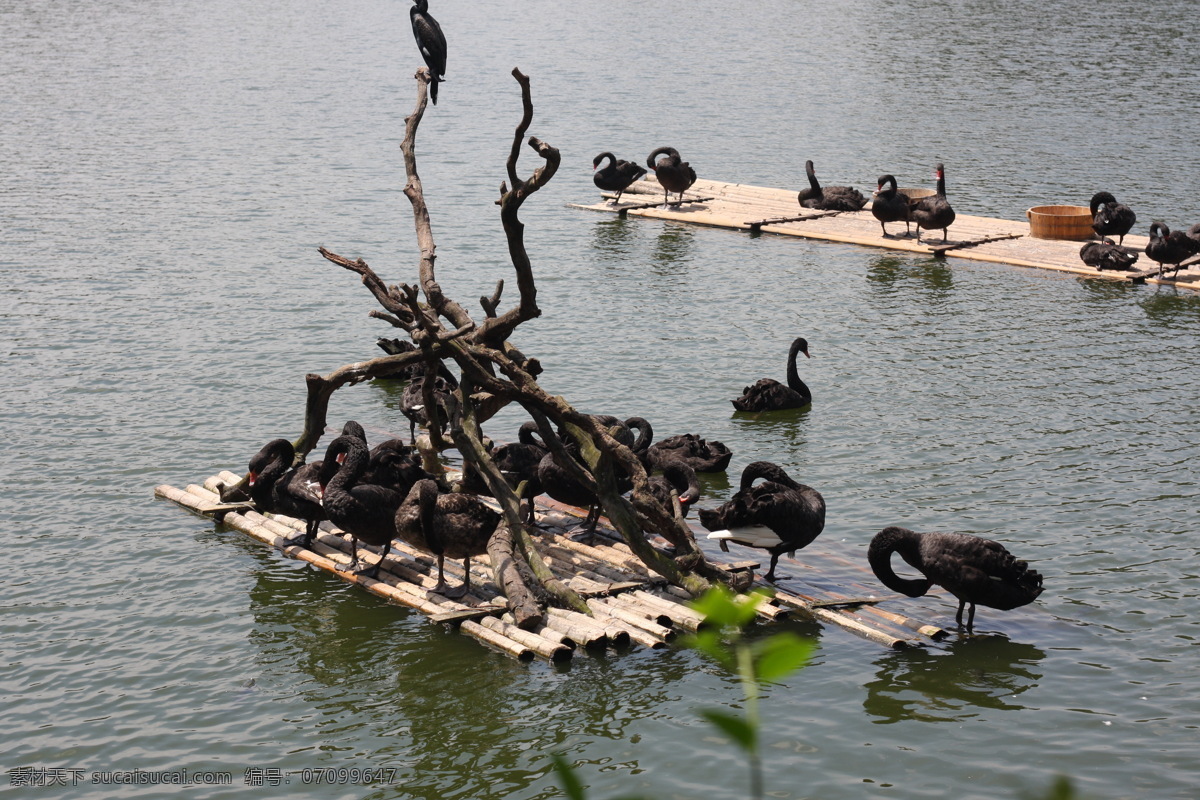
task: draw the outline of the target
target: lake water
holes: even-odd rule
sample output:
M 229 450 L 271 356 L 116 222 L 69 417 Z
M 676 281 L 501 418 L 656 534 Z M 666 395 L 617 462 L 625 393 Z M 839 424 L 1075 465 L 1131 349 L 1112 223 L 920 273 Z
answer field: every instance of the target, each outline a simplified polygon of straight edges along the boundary
M 704 178 L 800 187 L 808 157 L 824 182 L 870 187 L 886 171 L 906 185 L 931 186 L 934 162 L 946 163 L 949 196 L 959 212 L 1019 219 L 1030 205 L 1080 202 L 1106 188 L 1137 209 L 1139 234 L 1156 218 L 1181 228 L 1200 220 L 1197 35 L 1192 3 L 1010 2 L 498 3 L 433 0 L 450 46 L 447 80 L 421 126 L 417 152 L 438 246 L 438 279 L 465 306 L 511 273 L 495 203 L 521 102 L 512 67 L 532 76 L 535 134 L 563 151 L 560 174 L 522 209 L 544 316 L 520 328 L 514 343 L 546 365 L 543 385 L 585 411 L 647 416 L 662 435 L 694 430 L 735 450 L 731 479 L 749 461 L 771 459 L 825 494 L 830 514 L 818 547 L 862 558 L 871 535 L 888 524 L 996 537 L 1045 574 L 1046 593 L 1032 606 L 1009 613 L 980 610 L 976 635 L 899 653 L 802 620 L 785 625 L 818 642 L 813 663 L 767 693 L 763 738 L 770 798 L 1018 798 L 1040 793 L 1065 774 L 1087 798 L 1194 798 L 1199 768 L 1197 465 L 1200 461 L 1200 297 L 1168 287 L 1133 287 L 1029 270 L 591 214 L 565 205 L 595 199 L 589 161 L 603 149 L 640 162 L 658 145 L 676 146 Z M 3 612 L 3 785 L 12 797 L 276 797 L 283 777 L 290 792 L 321 798 L 546 798 L 560 796 L 548 754 L 565 753 L 596 800 L 631 794 L 663 799 L 746 797 L 746 763 L 697 712 L 741 706 L 737 678 L 687 649 L 578 657 L 566 668 L 521 664 L 151 496 L 155 484 L 183 485 L 244 463 L 269 438 L 299 434 L 306 375 L 379 354 L 373 339 L 388 332 L 356 277 L 323 261 L 317 246 L 369 261 L 388 282 L 413 281 L 418 258 L 398 147 L 419 64 L 403 1 L 1 2 L 0 258 L 5 284 L 0 325 L 6 360 Z M 802 372 L 817 397 L 810 411 L 772 420 L 735 419 L 728 401 L 759 376 L 783 377 L 787 344 L 801 334 L 812 344 Z M 373 432 L 406 429 L 393 387 L 373 383 L 338 392 L 330 420 L 357 418 Z M 229 771 L 232 787 L 117 785 L 107 771 Z M 304 769 L 389 769 L 389 784 L 305 784 Z M 954 603 L 938 595 L 902 607 L 952 625 Z M 34 769 L 54 769 L 76 788 L 12 787 Z M 520 417 L 504 413 L 487 430 L 508 439 Z M 729 497 L 728 481 L 706 483 L 706 505 Z

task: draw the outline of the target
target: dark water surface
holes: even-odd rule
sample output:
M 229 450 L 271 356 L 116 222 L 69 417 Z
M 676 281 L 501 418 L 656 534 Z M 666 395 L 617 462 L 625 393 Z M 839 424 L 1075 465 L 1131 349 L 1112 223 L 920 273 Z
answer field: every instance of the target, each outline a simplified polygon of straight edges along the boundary
M 1183 228 L 1200 219 L 1197 36 L 1192 3 L 1023 2 L 481 3 L 434 0 L 451 45 L 448 78 L 419 131 L 418 162 L 433 216 L 442 285 L 467 306 L 511 273 L 494 203 L 520 107 L 513 66 L 532 76 L 536 134 L 564 152 L 560 175 L 522 211 L 545 316 L 521 329 L 515 342 L 546 365 L 544 385 L 584 410 L 649 417 L 662 435 L 695 430 L 732 446 L 735 472 L 751 460 L 772 459 L 825 494 L 830 516 L 818 547 L 862 557 L 871 534 L 888 524 L 1000 538 L 1047 576 L 1037 604 L 1006 615 L 981 609 L 978 636 L 892 653 L 838 630 L 788 623 L 819 643 L 814 663 L 769 693 L 764 708 L 766 785 L 772 798 L 1009 798 L 1043 789 L 1064 773 L 1092 798 L 1193 798 L 1199 769 L 1197 470 L 1200 459 L 1200 297 L 1170 288 L 1121 286 L 1038 272 L 571 211 L 565 203 L 594 199 L 589 160 L 602 149 L 641 161 L 657 145 L 675 145 L 704 177 L 773 186 L 801 186 L 806 157 L 826 182 L 870 187 L 881 171 L 927 186 L 936 160 L 946 162 L 950 196 L 959 212 L 1017 218 L 1032 204 L 1085 201 L 1102 187 L 1136 207 L 1141 234 L 1155 217 Z M 234 786 L 173 790 L 191 797 L 279 796 L 281 788 L 245 786 L 247 769 L 280 770 L 292 793 L 325 798 L 558 797 L 548 753 L 565 752 L 598 800 L 634 792 L 661 799 L 745 797 L 746 764 L 697 712 L 740 705 L 737 679 L 688 650 L 577 658 L 568 668 L 519 664 L 151 497 L 154 484 L 184 485 L 244 462 L 265 440 L 299 431 L 305 376 L 377 354 L 374 302 L 355 277 L 323 261 L 317 245 L 369 261 L 389 282 L 413 281 L 417 256 L 398 145 L 418 63 L 403 2 L 0 1 L 0 162 L 0 335 L 6 358 L 3 608 L 3 787 L 19 767 L 81 769 L 86 786 L 12 790 L 13 796 L 162 797 L 164 787 L 86 784 L 109 770 L 229 770 Z M 768 421 L 733 418 L 728 400 L 759 376 L 782 377 L 787 343 L 805 334 L 814 354 L 802 369 L 817 398 L 811 411 Z M 330 418 L 357 418 L 374 431 L 404 429 L 394 388 L 370 384 L 338 393 Z M 392 785 L 301 785 L 304 768 L 394 769 Z M 945 624 L 954 605 L 937 596 L 910 607 Z M 488 428 L 505 439 L 518 417 L 506 414 Z M 707 504 L 729 496 L 721 480 L 708 483 Z

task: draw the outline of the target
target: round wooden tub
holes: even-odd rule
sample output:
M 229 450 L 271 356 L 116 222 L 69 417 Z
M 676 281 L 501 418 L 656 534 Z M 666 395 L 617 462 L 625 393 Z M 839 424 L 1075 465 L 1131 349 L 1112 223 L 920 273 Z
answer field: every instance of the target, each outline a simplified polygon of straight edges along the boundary
M 1069 205 L 1046 205 L 1033 207 L 1027 210 L 1027 217 L 1029 221 L 1031 236 L 1038 238 L 1082 241 L 1092 238 L 1094 234 L 1092 227 L 1093 218 L 1089 207 Z

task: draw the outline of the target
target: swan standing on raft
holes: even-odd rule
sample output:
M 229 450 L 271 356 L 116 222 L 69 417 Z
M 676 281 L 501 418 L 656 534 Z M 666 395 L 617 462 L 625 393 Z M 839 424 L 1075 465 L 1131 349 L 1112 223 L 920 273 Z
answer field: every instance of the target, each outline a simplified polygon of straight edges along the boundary
M 664 204 L 669 204 L 669 192 L 676 192 L 680 195 L 676 205 L 683 203 L 683 192 L 694 184 L 697 178 L 695 171 L 688 162 L 682 161 L 679 153 L 676 149 L 669 147 L 660 147 L 652 152 L 647 159 L 647 166 L 656 173 L 657 178 L 664 191 Z M 667 156 L 655 163 L 655 158 L 660 155 Z
M 470 558 L 486 553 L 487 544 L 502 517 L 475 495 L 463 493 L 441 493 L 433 479 L 424 479 L 417 482 L 395 512 L 394 527 L 396 536 L 406 542 L 437 557 L 438 576 L 437 585 L 429 592 L 453 599 L 463 597 L 470 589 Z M 444 558 L 464 558 L 464 582 L 454 589 L 447 589 L 444 573 Z
M 805 356 L 810 358 L 806 338 L 800 337 L 794 340 L 789 350 L 786 386 L 773 379 L 767 378 L 761 379 L 754 384 L 744 388 L 742 396 L 731 401 L 736 410 L 757 412 L 799 408 L 812 404 L 812 394 L 808 387 L 799 377 L 796 366 L 797 355 L 802 352 Z
M 1022 561 L 1018 560 L 1001 544 L 992 540 L 961 533 L 918 533 L 895 526 L 884 529 L 873 537 L 868 550 L 868 560 L 876 576 L 888 588 L 911 597 L 922 597 L 934 585 L 942 586 L 959 600 L 956 622 L 961 627 L 964 607 L 970 603 L 966 629 L 972 631 L 976 604 L 1000 610 L 1010 610 L 1030 603 L 1043 592 L 1043 577 Z M 892 553 L 898 553 L 905 562 L 922 573 L 924 579 L 901 579 L 891 568 Z
M 1159 277 L 1163 275 L 1167 264 L 1174 265 L 1174 275 L 1177 275 L 1181 262 L 1200 251 L 1200 241 L 1193 240 L 1182 230 L 1171 231 L 1163 221 L 1156 220 L 1150 225 L 1149 240 L 1145 250 L 1147 257 L 1159 264 Z
M 318 478 L 322 463 L 318 461 L 292 468 L 295 453 L 292 442 L 281 438 L 270 441 L 250 459 L 248 466 L 249 495 L 258 511 L 283 514 L 306 521 L 306 531 L 300 538 L 292 537 L 291 542 L 308 546 L 315 535 L 320 522 L 327 517 L 320 501 Z
M 727 542 L 731 540 L 749 546 L 767 550 L 771 555 L 769 568 L 764 578 L 773 583 L 778 559 L 785 551 L 791 554 L 811 543 L 824 529 L 826 511 L 825 501 L 817 490 L 794 481 L 775 463 L 762 461 L 749 464 L 743 471 L 739 489 L 730 500 L 715 509 L 699 509 L 700 523 L 711 532 L 707 538 L 720 540 L 721 550 L 727 550 Z M 755 485 L 761 477 L 763 482 Z
M 321 474 L 322 504 L 330 521 L 352 536 L 352 559 L 350 570 L 358 567 L 358 544 L 359 540 L 384 548 L 378 563 L 359 572 L 360 575 L 373 577 L 390 550 L 392 540 L 395 536 L 394 516 L 404 496 L 393 488 L 359 482 L 369 463 L 369 454 L 365 442 L 352 435 L 343 435 L 333 440 L 327 448 Z
M 911 235 L 910 217 L 911 206 L 908 196 L 899 192 L 896 179 L 892 174 L 881 175 L 877 180 L 877 189 L 874 193 L 871 208 L 872 215 L 880 222 L 884 238 L 891 238 L 886 229 L 886 222 L 904 221 L 906 225 L 906 236 Z
M 643 177 L 648 172 L 645 168 L 633 162 L 617 159 L 613 153 L 605 151 L 593 158 L 593 166 L 594 170 L 593 181 L 596 186 L 603 191 L 614 191 L 618 193 L 612 204 L 619 204 L 621 195 L 630 185 Z M 610 161 L 602 168 L 597 169 L 601 162 L 606 159 Z
M 949 226 L 954 222 L 956 215 L 945 196 L 945 173 L 943 163 L 938 163 L 935 168 L 936 186 L 936 193 L 932 196 L 922 198 L 911 208 L 911 217 L 917 226 L 917 242 L 921 243 L 920 234 L 922 228 L 929 230 L 943 229 L 943 242 L 947 240 Z
M 1092 228 L 1099 237 L 1118 236 L 1118 244 L 1123 244 L 1123 238 L 1132 228 L 1136 221 L 1136 214 L 1129 206 L 1117 202 L 1114 196 L 1108 192 L 1097 192 L 1090 200 L 1090 209 L 1093 216 Z

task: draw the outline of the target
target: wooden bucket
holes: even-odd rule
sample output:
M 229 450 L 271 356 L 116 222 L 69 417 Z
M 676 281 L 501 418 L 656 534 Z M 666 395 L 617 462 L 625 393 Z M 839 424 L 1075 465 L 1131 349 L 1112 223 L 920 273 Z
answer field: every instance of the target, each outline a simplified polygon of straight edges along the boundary
M 1089 207 L 1069 205 L 1047 205 L 1033 207 L 1027 210 L 1031 236 L 1037 238 L 1082 241 L 1092 238 L 1094 234 L 1092 227 L 1093 218 Z
M 899 193 L 907 196 L 910 206 L 915 204 L 923 198 L 932 196 L 936 194 L 936 190 L 925 188 L 897 188 Z

